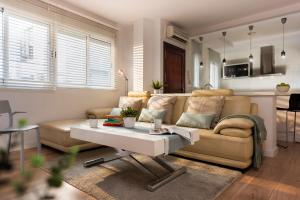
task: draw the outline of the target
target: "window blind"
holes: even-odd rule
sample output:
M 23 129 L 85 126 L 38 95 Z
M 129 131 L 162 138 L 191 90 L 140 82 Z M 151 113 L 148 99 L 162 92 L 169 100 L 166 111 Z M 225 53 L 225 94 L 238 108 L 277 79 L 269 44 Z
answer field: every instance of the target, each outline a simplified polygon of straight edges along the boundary
M 51 79 L 53 72 L 50 65 L 50 40 L 49 25 L 45 24 L 25 18 L 9 14 L 5 17 L 4 27 L 6 30 L 4 50 L 8 52 L 4 52 L 4 64 L 3 68 L 5 69 L 3 74 L 4 78 L 4 86 L 11 87 L 24 87 L 37 88 L 50 87 L 53 85 Z
M 1 80 L 0 85 L 4 84 L 3 83 L 3 78 L 4 64 L 3 53 L 4 43 L 4 39 L 3 35 L 4 31 L 3 25 L 4 27 L 3 14 L 3 9 L 1 9 L 0 16 L 0 78 Z
M 90 37 L 89 41 L 88 62 L 88 78 L 87 82 L 89 86 L 98 87 L 108 88 L 112 87 L 113 80 L 112 79 L 112 64 L 111 45 L 110 43 L 99 40 Z
M 84 87 L 86 84 L 86 39 L 85 35 L 74 34 L 67 31 L 61 30 L 57 32 L 57 39 L 56 43 L 57 53 L 57 86 L 76 87 Z

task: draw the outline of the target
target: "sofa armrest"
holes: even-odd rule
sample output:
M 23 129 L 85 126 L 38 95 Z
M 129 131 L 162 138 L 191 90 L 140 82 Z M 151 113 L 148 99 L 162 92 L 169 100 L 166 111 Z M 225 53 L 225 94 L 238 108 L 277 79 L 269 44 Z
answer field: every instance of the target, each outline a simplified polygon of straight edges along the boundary
M 226 119 L 221 121 L 216 125 L 214 129 L 214 133 L 220 133 L 221 130 L 228 128 L 246 129 L 250 129 L 255 126 L 254 125 L 253 121 L 249 120 L 250 119 L 240 118 L 229 118 L 231 119 Z
M 104 116 L 110 114 L 110 113 L 112 110 L 112 108 L 90 108 L 92 109 L 88 109 L 86 112 L 86 117 L 89 119 L 100 119 L 106 117 Z
M 222 135 L 234 137 L 243 138 L 247 138 L 251 136 L 252 134 L 252 129 L 248 129 L 232 128 L 225 128 L 226 129 L 222 129 L 220 132 L 221 136 Z

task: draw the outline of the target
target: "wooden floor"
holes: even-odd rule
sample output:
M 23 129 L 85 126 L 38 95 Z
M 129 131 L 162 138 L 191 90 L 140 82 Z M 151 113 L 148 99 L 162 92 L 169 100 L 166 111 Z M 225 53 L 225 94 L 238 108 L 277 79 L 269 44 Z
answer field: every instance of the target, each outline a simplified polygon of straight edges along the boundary
M 280 149 L 279 154 L 274 158 L 266 158 L 261 169 L 258 170 L 250 169 L 238 180 L 218 197 L 218 200 L 227 200 L 231 199 L 244 200 L 252 199 L 259 200 L 293 200 L 300 199 L 300 144 L 290 143 L 289 148 L 285 149 Z M 94 198 L 70 185 L 65 182 L 62 187 L 55 191 L 57 199 L 69 200 L 94 200 Z M 10 187 L 0 187 L 0 199 L 16 199 Z M 36 178 L 33 184 L 37 188 L 47 178 L 48 174 L 42 170 L 38 170 Z M 43 148 L 43 153 L 48 160 L 61 154 L 53 149 Z M 13 161 L 18 165 L 18 155 L 12 155 Z M 27 150 L 26 157 L 30 157 L 35 151 L 31 150 Z M 13 171 L 10 176 L 16 177 L 18 176 L 18 170 Z

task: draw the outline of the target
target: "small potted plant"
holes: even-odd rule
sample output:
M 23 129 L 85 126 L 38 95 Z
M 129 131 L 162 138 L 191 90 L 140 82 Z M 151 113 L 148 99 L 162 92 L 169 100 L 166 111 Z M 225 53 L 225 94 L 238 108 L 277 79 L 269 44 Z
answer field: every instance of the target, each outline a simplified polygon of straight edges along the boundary
M 138 114 L 138 111 L 137 111 L 130 107 L 129 107 L 122 109 L 121 114 L 120 112 L 122 119 L 123 117 L 124 127 L 129 128 L 134 128 L 135 122 L 136 122 L 136 118 Z
M 152 87 L 154 90 L 154 94 L 160 94 L 161 92 L 162 87 L 163 89 L 163 85 L 160 81 L 156 80 L 158 81 L 152 81 Z
M 290 85 L 286 83 L 281 82 L 283 83 L 281 83 L 276 85 L 276 87 L 277 91 L 282 92 L 288 92 L 290 88 Z

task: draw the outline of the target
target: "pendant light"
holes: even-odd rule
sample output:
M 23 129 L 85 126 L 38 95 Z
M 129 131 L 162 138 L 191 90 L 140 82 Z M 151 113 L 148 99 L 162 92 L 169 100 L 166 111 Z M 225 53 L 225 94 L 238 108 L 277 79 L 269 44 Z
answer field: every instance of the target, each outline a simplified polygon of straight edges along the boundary
M 227 34 L 225 30 L 224 32 L 222 32 L 223 39 L 224 45 L 224 57 L 222 63 L 223 61 L 223 65 L 226 65 L 226 60 L 225 56 L 226 50 L 226 34 Z
M 202 59 L 203 59 L 203 56 L 200 57 L 202 57 L 201 60 L 200 65 L 200 69 L 203 69 L 204 67 Z M 203 37 L 199 37 L 200 42 L 203 46 Z
M 287 20 L 287 18 L 281 18 L 282 27 L 283 35 L 282 34 L 283 38 L 282 43 L 283 41 L 282 45 L 281 58 L 283 58 L 284 59 L 286 55 L 286 53 L 284 49 L 285 49 L 285 24 Z
M 250 49 L 249 62 L 252 63 L 254 59 L 252 53 L 252 36 L 254 32 L 253 33 L 254 26 L 252 25 L 249 26 L 249 31 L 248 36 L 249 34 Z

